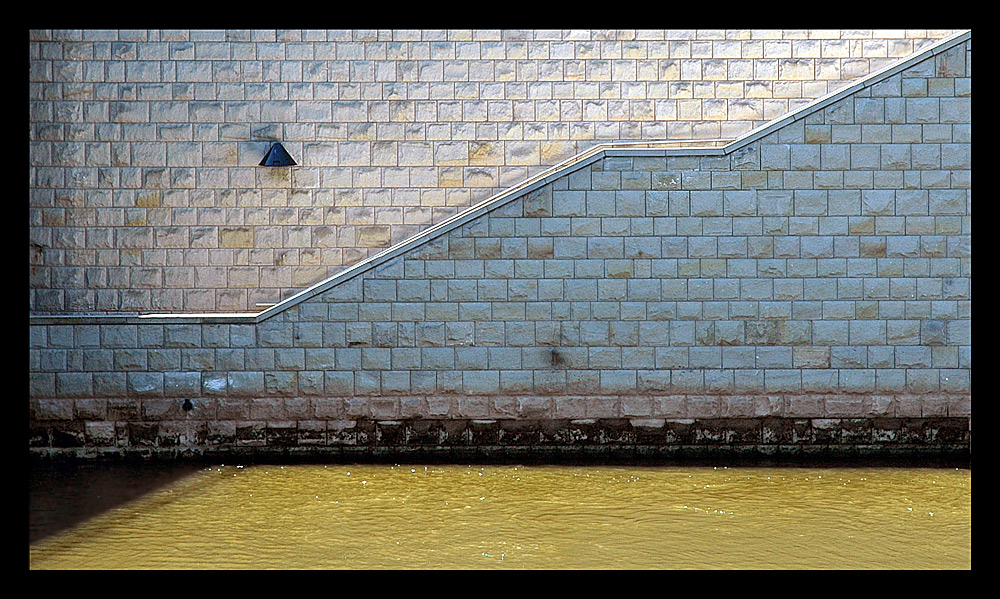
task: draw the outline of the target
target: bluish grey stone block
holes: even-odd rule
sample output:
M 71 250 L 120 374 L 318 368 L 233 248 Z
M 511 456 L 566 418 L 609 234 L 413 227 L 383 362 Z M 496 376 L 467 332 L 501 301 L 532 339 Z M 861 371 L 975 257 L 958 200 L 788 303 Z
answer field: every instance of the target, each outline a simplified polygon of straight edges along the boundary
M 853 393 L 873 392 L 876 388 L 876 371 L 873 369 L 842 369 L 838 372 L 840 388 L 842 392 Z
M 696 341 L 696 329 L 693 321 L 672 321 L 670 324 L 670 343 L 674 346 L 686 346 L 695 345 Z
M 201 390 L 201 381 L 202 377 L 200 372 L 163 372 L 163 383 L 164 395 L 169 396 L 197 396 Z
M 370 327 L 373 324 L 377 322 L 383 322 L 392 320 L 392 309 L 394 304 L 390 302 L 367 302 L 359 305 L 359 320 Z M 348 327 L 356 323 L 348 323 Z M 357 323 L 360 327 L 362 323 Z
M 48 346 L 48 327 L 36 325 L 29 327 L 29 348 L 44 348 Z
M 74 327 L 74 346 L 78 348 L 93 348 L 100 347 L 101 343 L 100 338 L 100 327 L 97 325 L 78 325 Z M 32 334 L 37 327 L 31 327 Z
M 591 369 L 616 369 L 621 368 L 622 364 L 621 353 L 621 348 L 617 347 L 589 347 L 588 363 Z
M 732 370 L 705 369 L 704 374 L 704 379 L 705 391 L 709 393 L 729 393 L 734 391 L 734 375 Z
M 30 397 L 43 397 L 47 396 L 52 397 L 55 393 L 55 375 L 52 373 L 29 372 L 29 393 Z
M 921 321 L 915 320 L 887 320 L 886 325 L 887 343 L 894 345 L 914 345 L 920 343 Z
M 472 347 L 459 347 L 455 349 L 455 368 L 459 370 L 485 370 L 488 366 L 488 348 Z
M 362 348 L 335 348 L 335 355 L 336 365 L 338 370 L 358 370 L 362 368 Z
M 116 397 L 125 397 L 128 393 L 126 373 L 110 372 L 105 373 L 93 373 L 93 391 L 95 396 L 111 398 Z
M 140 372 L 128 372 L 127 377 L 128 390 L 130 394 L 141 397 L 157 397 L 163 395 L 163 383 L 164 373 Z M 59 381 L 57 374 L 57 386 Z
M 301 370 L 305 368 L 305 350 L 302 348 L 277 348 L 274 352 L 275 360 L 274 367 L 279 370 Z
M 773 299 L 773 284 L 771 280 L 765 279 L 742 279 L 740 289 L 740 298 L 746 300 L 769 300 Z
M 837 346 L 831 347 L 830 354 L 830 368 L 864 368 L 868 366 L 868 355 L 866 347 L 860 346 Z
M 671 371 L 671 383 L 672 387 L 676 392 L 687 393 L 699 393 L 704 391 L 704 373 L 702 370 L 682 369 Z
M 782 393 L 797 392 L 801 390 L 801 371 L 793 369 L 765 368 L 764 373 L 765 390 L 768 392 Z
M 468 371 L 461 373 L 462 377 L 462 388 L 465 393 L 476 395 L 485 395 L 499 392 L 500 386 L 499 371 L 483 370 L 481 371 Z
M 136 327 L 137 329 L 137 345 L 144 348 L 155 347 L 161 347 L 164 343 L 164 325 L 140 325 Z
M 63 349 L 43 349 L 36 352 L 39 356 L 38 367 L 44 371 L 65 371 L 67 367 L 67 352 Z
M 890 346 L 871 346 L 867 348 L 867 366 L 880 369 L 890 369 L 895 367 L 895 348 Z
M 367 370 L 387 370 L 391 368 L 391 354 L 389 348 L 361 348 L 361 368 Z
M 516 348 L 506 348 L 497 347 L 488 349 L 488 368 L 492 370 L 514 370 L 521 367 L 521 350 Z
M 877 320 L 867 321 L 854 320 L 849 322 L 849 337 L 851 345 L 884 345 L 886 342 L 886 321 Z
M 802 391 L 812 393 L 837 393 L 839 384 L 839 371 L 831 369 L 805 369 L 801 371 L 801 377 Z
M 275 369 L 275 350 L 268 348 L 251 348 L 244 350 L 244 362 L 246 370 L 257 370 L 261 371 Z M 182 365 L 190 369 L 195 364 L 195 360 L 185 360 L 184 354 L 188 350 L 182 350 Z
M 273 320 L 269 320 L 258 325 L 258 342 L 261 347 L 291 347 L 293 344 L 293 338 L 294 328 L 293 323 Z
M 895 366 L 898 368 L 928 368 L 932 366 L 932 352 L 930 347 L 918 346 L 899 346 L 895 348 Z
M 101 325 L 101 345 L 106 348 L 133 348 L 138 346 L 138 333 L 136 325 Z
M 671 370 L 643 370 L 641 369 L 636 371 L 636 390 L 641 393 L 668 392 L 671 388 Z
M 381 387 L 382 393 L 390 395 L 408 394 L 411 392 L 410 381 L 410 371 L 388 371 L 381 371 Z M 301 385 L 301 374 L 300 376 L 300 387 Z
M 91 397 L 93 394 L 94 381 L 92 373 L 66 372 L 56 372 L 54 378 L 54 394 L 58 397 Z
M 264 381 L 264 373 L 261 371 L 242 371 L 238 372 L 229 372 L 227 376 L 228 393 L 232 396 L 243 397 L 254 397 L 263 395 L 265 390 Z
M 348 302 L 342 303 L 334 303 L 328 304 L 328 319 L 336 321 L 357 321 L 359 317 L 359 308 L 357 303 Z
M 921 368 L 906 369 L 906 386 L 908 391 L 915 393 L 925 393 L 938 391 L 940 387 L 940 373 L 939 369 Z
M 117 349 L 113 351 L 115 370 L 124 371 L 134 371 L 145 370 L 148 368 L 147 351 L 143 349 Z M 214 362 L 214 353 L 213 355 L 213 364 Z M 213 350 L 205 350 L 210 352 Z
M 622 361 L 622 367 L 628 369 L 653 368 L 655 365 L 655 352 L 654 348 L 644 347 L 624 347 L 621 349 Z
M 426 347 L 420 349 L 423 368 L 433 370 L 447 370 L 455 368 L 455 348 L 440 348 Z
M 709 369 L 713 368 L 717 369 L 722 367 L 722 348 L 718 347 L 691 347 L 689 350 L 689 366 L 693 368 L 698 368 Z
M 828 321 L 818 320 L 813 322 L 812 328 L 813 336 L 812 343 L 815 345 L 846 345 L 850 338 L 850 334 L 849 330 L 850 324 L 848 320 L 834 321 Z M 824 302 L 824 311 L 825 313 L 826 302 Z
M 300 322 L 295 324 L 293 331 L 293 335 L 294 344 L 298 347 L 308 347 L 315 348 L 322 347 L 323 343 L 323 322 Z
M 324 374 L 324 391 L 328 396 L 335 397 L 349 397 L 353 396 L 355 391 L 354 380 L 354 373 L 349 371 L 326 371 Z
M 600 384 L 602 392 L 613 393 L 630 393 L 635 391 L 637 383 L 636 370 L 600 370 Z
M 174 349 L 150 349 L 146 351 L 147 365 L 150 370 L 161 371 L 169 371 L 181 369 L 181 354 L 180 350 Z M 235 370 L 243 367 L 243 350 L 217 350 L 217 360 L 222 364 L 232 364 Z
M 230 339 L 233 347 L 252 347 L 256 345 L 256 325 L 230 325 Z
M 948 322 L 947 327 L 947 339 L 949 345 L 971 345 L 971 320 L 953 320 Z
M 734 371 L 734 391 L 739 393 L 748 392 L 763 392 L 765 389 L 764 369 L 738 369 Z
M 299 318 L 302 323 L 308 323 L 321 322 L 326 320 L 328 313 L 328 307 L 322 303 L 305 303 L 295 306 L 299 311 Z
M 390 349 L 390 361 L 392 370 L 419 370 L 422 365 L 420 348 L 410 347 L 395 347 Z M 307 355 L 307 363 L 308 361 L 308 353 Z
M 362 370 L 354 372 L 354 391 L 357 395 L 364 396 L 375 396 L 381 394 L 381 373 L 378 371 L 370 371 Z
M 54 348 L 70 348 L 74 347 L 74 334 L 73 327 L 68 325 L 54 325 L 48 327 L 48 346 Z
M 202 347 L 202 325 L 166 325 L 163 327 L 164 337 L 164 343 L 166 347 L 186 348 L 193 348 Z
M 754 348 L 757 368 L 774 369 L 785 369 L 792 368 L 793 364 L 793 351 L 791 347 L 782 347 L 758 347 Z
M 876 390 L 882 392 L 902 393 L 906 391 L 906 370 L 887 368 L 880 368 L 876 370 Z
M 956 393 L 965 393 L 971 391 L 971 376 L 969 370 L 959 369 L 941 369 L 939 387 L 941 392 Z

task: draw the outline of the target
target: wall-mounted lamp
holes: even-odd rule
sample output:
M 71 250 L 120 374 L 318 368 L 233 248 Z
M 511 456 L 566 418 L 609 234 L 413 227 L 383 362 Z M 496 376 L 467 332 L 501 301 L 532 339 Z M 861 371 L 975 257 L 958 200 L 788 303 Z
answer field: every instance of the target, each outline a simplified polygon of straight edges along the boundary
M 280 142 L 275 142 L 270 148 L 265 156 L 259 164 L 259 166 L 294 166 L 297 164 L 294 160 L 284 148 Z

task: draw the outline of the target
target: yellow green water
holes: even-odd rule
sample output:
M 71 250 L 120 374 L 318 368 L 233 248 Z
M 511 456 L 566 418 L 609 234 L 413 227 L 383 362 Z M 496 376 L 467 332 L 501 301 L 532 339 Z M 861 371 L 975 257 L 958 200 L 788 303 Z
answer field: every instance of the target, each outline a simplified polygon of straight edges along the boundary
M 751 569 L 966 569 L 971 567 L 971 469 L 916 468 L 775 468 L 551 466 L 363 465 L 227 466 L 204 468 L 30 546 L 30 569 Z

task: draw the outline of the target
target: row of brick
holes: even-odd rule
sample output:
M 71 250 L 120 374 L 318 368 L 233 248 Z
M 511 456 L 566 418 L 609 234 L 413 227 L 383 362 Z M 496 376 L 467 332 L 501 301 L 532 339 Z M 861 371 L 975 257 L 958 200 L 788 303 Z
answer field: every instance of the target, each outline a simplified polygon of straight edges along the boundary
M 356 419 L 386 420 L 487 418 L 550 419 L 659 418 L 664 419 L 713 418 L 902 418 L 961 417 L 970 415 L 969 396 L 921 396 L 913 395 L 831 396 L 813 395 L 758 395 L 627 397 L 603 396 L 586 398 L 572 397 L 408 397 L 396 398 L 374 397 L 351 400 L 309 397 L 248 399 L 211 397 L 194 399 L 188 404 L 182 399 L 45 399 L 31 402 L 35 422 L 60 421 L 150 422 L 179 420 L 198 423 L 253 422 L 295 422 L 317 424 L 329 429 L 350 428 Z
M 527 40 L 557 40 L 561 39 L 584 40 L 652 40 L 668 38 L 694 40 L 743 39 L 869 39 L 874 37 L 890 39 L 934 37 L 945 37 L 952 30 L 921 29 L 683 29 L 448 29 L 204 29 L 34 29 L 29 32 L 29 39 L 36 41 L 44 40 L 139 41 L 325 41 L 364 41 Z
M 37 398 L 137 397 L 266 396 L 312 396 L 342 398 L 356 396 L 402 396 L 448 394 L 468 396 L 526 394 L 558 395 L 567 393 L 647 395 L 665 393 L 818 393 L 841 394 L 890 393 L 936 393 L 967 394 L 972 390 L 969 368 L 804 369 L 800 368 L 742 369 L 644 369 L 530 370 L 523 367 L 515 370 L 417 371 L 320 371 L 157 372 L 146 371 L 97 373 L 79 372 L 55 373 L 31 373 L 30 392 Z
M 728 331 L 716 332 L 714 340 L 711 328 L 673 327 L 676 345 L 666 347 L 660 339 L 667 336 L 648 332 L 651 328 L 635 327 L 621 331 L 619 327 L 582 328 L 579 346 L 537 345 L 533 332 L 523 334 L 512 326 L 515 341 L 500 347 L 486 338 L 483 345 L 474 346 L 472 326 L 445 327 L 432 323 L 430 334 L 414 340 L 412 345 L 387 347 L 396 335 L 381 331 L 383 339 L 372 339 L 370 334 L 331 340 L 328 347 L 198 348 L 187 342 L 183 347 L 99 349 L 29 349 L 29 361 L 32 373 L 63 372 L 197 371 L 283 371 L 422 370 L 525 370 L 648 369 L 775 369 L 802 368 L 813 369 L 969 367 L 971 360 L 971 346 L 944 345 L 943 325 L 933 327 L 921 337 L 915 332 L 888 345 L 839 345 L 846 340 L 830 339 L 827 345 L 748 345 L 755 340 Z

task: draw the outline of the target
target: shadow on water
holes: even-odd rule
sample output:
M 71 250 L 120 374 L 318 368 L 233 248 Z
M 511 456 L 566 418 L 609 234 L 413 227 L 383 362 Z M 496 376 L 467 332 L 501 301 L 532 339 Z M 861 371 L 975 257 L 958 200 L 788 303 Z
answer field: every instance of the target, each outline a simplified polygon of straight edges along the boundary
M 205 468 L 206 462 L 197 460 L 134 462 L 98 461 L 31 461 L 29 468 L 29 543 L 33 544 L 64 531 L 101 514 L 189 476 Z M 293 459 L 265 459 L 261 463 L 305 464 L 310 463 L 460 463 L 581 466 L 602 464 L 638 467 L 658 466 L 731 467 L 849 467 L 972 468 L 969 455 L 949 455 L 908 459 L 867 459 L 856 457 L 829 458 L 761 457 L 708 456 L 697 454 L 638 458 L 635 454 L 594 456 L 546 454 L 500 455 L 473 451 L 465 455 L 402 455 L 390 454 L 379 456 L 356 455 L 346 461 L 298 456 Z M 247 464 L 259 462 L 248 455 L 237 461 Z
M 59 533 L 100 514 L 183 478 L 199 470 L 201 466 L 190 463 L 169 464 L 165 463 L 55 463 L 33 462 L 29 468 L 29 543 L 32 544 Z

